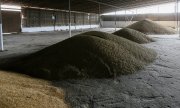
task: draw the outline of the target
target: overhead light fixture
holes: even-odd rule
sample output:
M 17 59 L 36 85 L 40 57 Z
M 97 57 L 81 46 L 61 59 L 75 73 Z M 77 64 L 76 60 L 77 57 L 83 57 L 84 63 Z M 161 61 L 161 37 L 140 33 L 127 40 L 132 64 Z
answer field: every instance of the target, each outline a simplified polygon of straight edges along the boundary
M 11 5 L 1 5 L 1 10 L 6 11 L 15 11 L 20 12 L 21 10 L 21 6 Z
M 11 5 L 1 5 L 1 8 L 4 9 L 15 9 L 20 10 L 21 8 L 21 6 Z
M 6 11 L 10 11 L 21 12 L 21 10 L 11 9 L 2 9 L 0 10 Z

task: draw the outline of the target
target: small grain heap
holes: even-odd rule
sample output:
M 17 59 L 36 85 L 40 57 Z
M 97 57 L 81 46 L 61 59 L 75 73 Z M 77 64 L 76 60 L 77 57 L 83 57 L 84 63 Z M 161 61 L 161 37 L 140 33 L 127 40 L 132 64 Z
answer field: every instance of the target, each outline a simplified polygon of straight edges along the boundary
M 135 23 L 131 25 L 127 26 L 127 28 L 130 28 L 146 34 L 175 34 L 176 33 L 174 29 L 167 27 L 161 25 L 151 20 L 145 19 L 147 20 L 143 20 Z
M 153 42 L 155 41 L 149 37 L 145 34 L 135 30 L 127 28 L 124 28 L 120 30 L 113 33 L 113 34 L 127 39 L 138 43 L 141 44 Z

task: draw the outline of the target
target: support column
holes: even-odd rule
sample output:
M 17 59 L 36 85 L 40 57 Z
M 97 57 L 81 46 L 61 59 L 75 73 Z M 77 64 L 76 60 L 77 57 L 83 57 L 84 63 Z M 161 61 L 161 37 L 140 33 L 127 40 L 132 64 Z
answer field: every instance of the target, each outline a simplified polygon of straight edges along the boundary
M 91 14 L 89 14 L 89 18 L 90 30 L 91 28 Z
M 56 16 L 55 11 L 52 16 L 53 23 L 54 31 L 56 31 Z
M 83 29 L 85 28 L 83 28 L 85 24 L 85 13 L 83 13 L 83 25 L 81 33 L 82 31 L 83 33 Z
M 1 0 L 0 1 L 0 51 L 3 51 L 4 50 L 3 41 L 3 37 L 2 24 L 2 20 L 1 7 Z
M 158 16 L 159 14 L 159 10 L 160 8 L 158 4 L 158 6 Z M 159 15 L 158 17 L 158 21 L 161 21 L 159 19 Z
M 117 22 L 116 11 L 115 12 L 115 32 L 117 28 Z
M 100 32 L 101 24 L 101 15 L 99 14 L 101 14 L 100 10 L 101 12 L 100 8 L 101 10 L 100 4 L 99 2 L 99 13 L 98 18 L 99 16 L 98 20 L 99 18 L 99 30 Z
M 71 0 L 69 0 L 69 36 L 71 37 L 72 36 L 71 31 Z
M 125 18 L 124 16 L 125 20 L 125 23 L 127 23 L 126 16 L 126 9 L 125 11 Z M 127 26 L 127 25 L 126 24 L 126 26 Z
M 77 19 L 76 16 L 77 18 L 77 13 L 74 13 L 74 22 L 75 30 L 77 30 Z
M 180 38 L 180 30 L 179 17 L 180 19 L 179 14 L 179 0 L 176 1 L 177 5 L 177 27 L 179 36 Z
M 175 7 L 176 19 L 176 24 L 178 34 L 179 32 L 179 21 L 178 23 L 179 19 L 178 21 L 179 17 L 178 12 L 178 0 L 176 0 Z
M 138 14 L 137 7 L 136 10 L 135 16 L 137 17 L 138 16 L 137 12 Z M 132 23 L 135 23 L 135 19 L 134 22 Z

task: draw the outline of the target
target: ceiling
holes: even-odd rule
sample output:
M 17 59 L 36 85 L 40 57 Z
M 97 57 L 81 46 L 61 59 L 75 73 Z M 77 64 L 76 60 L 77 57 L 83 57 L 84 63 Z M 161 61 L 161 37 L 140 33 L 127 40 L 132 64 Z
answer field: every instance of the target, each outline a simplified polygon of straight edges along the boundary
M 143 6 L 151 5 L 159 3 L 172 2 L 177 0 L 71 0 L 71 10 L 74 11 L 78 11 L 92 13 L 102 13 L 111 12 L 117 10 L 133 8 Z M 3 4 L 14 4 L 24 6 L 35 7 L 48 8 L 57 9 L 68 10 L 69 8 L 69 0 L 1 0 Z

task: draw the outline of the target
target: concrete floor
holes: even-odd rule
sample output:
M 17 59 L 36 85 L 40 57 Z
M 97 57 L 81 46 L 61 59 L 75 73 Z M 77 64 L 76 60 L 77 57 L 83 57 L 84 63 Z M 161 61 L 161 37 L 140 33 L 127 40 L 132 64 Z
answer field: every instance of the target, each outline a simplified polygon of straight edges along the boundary
M 64 88 L 66 91 L 66 100 L 75 108 L 180 108 L 180 60 L 180 41 L 177 35 L 151 35 L 157 41 L 149 44 L 144 44 L 144 46 L 154 49 L 158 54 L 157 60 L 153 63 L 149 65 L 143 70 L 131 75 L 121 76 L 115 79 L 97 79 L 75 80 L 68 80 L 56 82 L 52 82 L 53 85 L 57 87 Z M 6 51 L 0 53 L 0 64 L 15 57 L 25 55 L 39 50 L 50 45 L 58 42 L 68 38 L 68 32 L 45 32 L 41 33 L 27 33 L 16 35 L 9 35 L 4 37 Z M 113 29 L 101 29 L 101 31 L 112 32 L 115 30 Z M 79 33 L 81 32 L 73 32 L 73 35 Z

